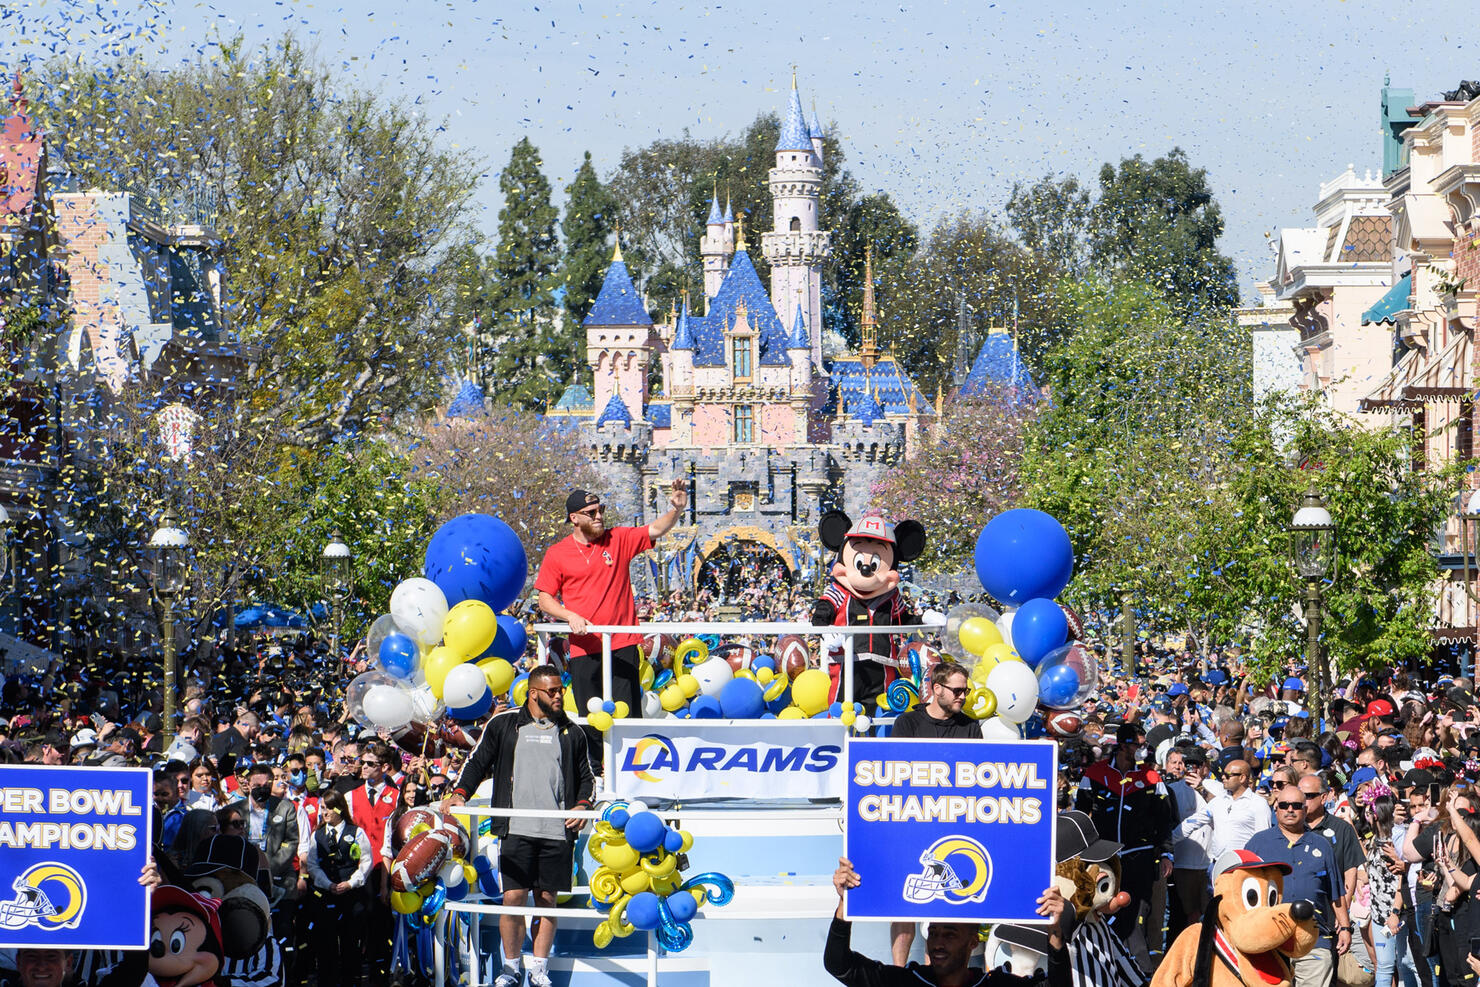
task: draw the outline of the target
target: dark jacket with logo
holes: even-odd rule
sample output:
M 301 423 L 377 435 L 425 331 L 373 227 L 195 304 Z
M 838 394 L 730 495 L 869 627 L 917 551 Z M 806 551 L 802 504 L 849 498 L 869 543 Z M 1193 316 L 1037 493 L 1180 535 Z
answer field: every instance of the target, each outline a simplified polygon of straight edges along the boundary
M 469 799 L 485 779 L 493 779 L 493 808 L 509 808 L 512 803 L 514 761 L 519 729 L 534 721 L 526 706 L 494 716 L 486 725 L 453 790 Z M 584 809 L 589 807 L 594 788 L 586 737 L 582 728 L 567 720 L 559 728 L 566 809 Z M 495 816 L 490 819 L 492 835 L 502 838 L 508 834 L 509 816 Z M 567 829 L 567 840 L 574 840 L 577 832 Z
M 337 839 L 331 839 L 328 826 L 320 827 L 313 837 L 317 846 L 317 860 L 326 877 L 333 883 L 349 881 L 358 869 L 361 856 L 357 839 L 360 830 L 351 823 L 346 823 Z

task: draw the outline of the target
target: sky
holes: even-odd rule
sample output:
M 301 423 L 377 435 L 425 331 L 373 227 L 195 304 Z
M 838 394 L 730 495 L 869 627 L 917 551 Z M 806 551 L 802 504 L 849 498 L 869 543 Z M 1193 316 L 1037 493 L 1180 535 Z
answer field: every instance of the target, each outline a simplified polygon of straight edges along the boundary
M 535 142 L 557 192 L 569 181 L 587 149 L 604 175 L 626 149 L 688 132 L 701 139 L 739 132 L 760 112 L 783 109 L 794 64 L 803 98 L 844 144 L 848 165 L 866 189 L 887 191 L 922 231 L 959 210 L 1000 212 L 1014 181 L 1072 174 L 1093 185 L 1102 163 L 1181 148 L 1207 173 L 1227 226 L 1221 249 L 1236 260 L 1242 293 L 1273 271 L 1268 238 L 1280 228 L 1310 225 L 1318 186 L 1354 163 L 1358 172 L 1380 169 L 1379 96 L 1385 73 L 1424 101 L 1480 73 L 1474 44 L 1464 37 L 1474 0 L 1435 0 L 1421 5 L 1361 0 L 1304 0 L 1300 3 L 1035 0 L 819 3 L 758 1 L 725 3 L 426 0 L 144 2 L 133 0 L 8 0 L 0 12 L 0 67 L 59 56 L 99 62 L 127 50 L 163 65 L 209 56 L 214 43 L 241 35 L 251 44 L 272 44 L 291 30 L 355 83 L 418 106 L 451 146 L 471 150 L 487 167 L 480 198 L 483 228 L 496 230 L 498 171 L 523 135 Z

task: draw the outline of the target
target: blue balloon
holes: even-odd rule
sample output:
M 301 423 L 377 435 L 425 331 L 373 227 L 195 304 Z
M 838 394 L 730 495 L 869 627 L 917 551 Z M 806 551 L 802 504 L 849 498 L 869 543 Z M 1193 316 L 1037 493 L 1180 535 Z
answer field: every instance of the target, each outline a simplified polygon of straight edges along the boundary
M 758 672 L 762 669 L 766 669 L 774 672 L 777 668 L 775 659 L 767 655 L 761 655 L 754 658 L 750 665 L 751 672 Z
M 503 520 L 484 514 L 464 514 L 445 523 L 433 534 L 425 553 L 424 575 L 443 591 L 449 607 L 468 599 L 482 600 L 497 613 L 510 605 L 522 591 L 528 572 L 527 555 L 516 533 Z
M 1035 668 L 1048 653 L 1064 645 L 1068 636 L 1068 621 L 1062 609 L 1053 599 L 1035 598 L 1024 603 L 1013 618 L 1011 627 L 1012 643 L 1025 663 Z
M 683 844 L 683 838 L 681 833 L 673 829 L 669 829 L 663 840 L 663 848 L 669 852 L 673 853 L 677 853 L 681 852 Z
M 777 714 L 791 704 L 791 690 L 787 686 L 778 697 L 768 702 L 767 707 L 768 711 L 773 714 Z
M 1042 711 L 1035 711 L 1021 726 L 1022 735 L 1026 739 L 1038 739 L 1047 736 L 1046 724 Z
M 700 695 L 691 702 L 688 714 L 694 718 L 720 718 L 724 715 L 721 705 L 720 700 L 712 696 Z
M 486 897 L 493 898 L 502 894 L 496 873 L 487 856 L 480 855 L 472 859 L 477 876 L 477 885 L 480 893 Z
M 1073 550 L 1067 533 L 1058 521 L 1046 513 L 1032 509 L 1020 508 L 1006 511 L 990 520 L 978 537 L 975 548 L 975 565 L 978 576 L 985 591 L 1003 604 L 1021 605 L 1034 598 L 1055 598 L 1068 583 L 1073 571 Z
M 1039 700 L 1043 705 L 1056 708 L 1064 707 L 1072 702 L 1080 687 L 1081 678 L 1077 670 L 1064 664 L 1056 664 L 1042 670 L 1039 675 Z
M 497 618 L 497 628 L 493 642 L 477 660 L 489 657 L 499 657 L 516 664 L 525 652 L 528 642 L 527 632 L 522 622 L 517 618 L 507 614 L 499 614 Z
M 718 698 L 723 717 L 733 719 L 746 719 L 759 717 L 767 708 L 762 687 L 754 681 L 746 678 L 734 678 L 721 688 Z
M 471 722 L 482 718 L 488 714 L 492 707 L 494 700 L 493 692 L 485 687 L 480 697 L 475 701 L 467 706 L 447 708 L 447 715 L 460 722 Z
M 658 927 L 660 920 L 659 904 L 660 900 L 653 892 L 644 891 L 633 895 L 626 907 L 624 914 L 626 920 L 638 929 L 651 930 Z
M 416 672 L 420 659 L 419 650 L 414 640 L 407 635 L 393 632 L 382 640 L 379 648 L 378 657 L 381 667 L 389 674 L 402 679 L 408 678 Z
M 622 831 L 629 845 L 640 853 L 649 853 L 663 845 L 668 829 L 659 816 L 649 810 L 632 814 Z
M 674 920 L 681 923 L 692 921 L 697 914 L 698 906 L 697 902 L 690 893 L 682 891 L 678 891 L 669 895 L 664 899 Z

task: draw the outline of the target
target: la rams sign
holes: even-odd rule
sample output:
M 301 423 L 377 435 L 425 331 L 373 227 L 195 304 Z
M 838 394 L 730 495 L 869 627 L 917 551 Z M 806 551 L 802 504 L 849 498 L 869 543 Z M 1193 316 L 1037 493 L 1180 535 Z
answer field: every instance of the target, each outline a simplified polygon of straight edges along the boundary
M 149 937 L 148 893 L 137 881 L 148 859 L 151 842 L 151 773 L 145 769 L 72 768 L 21 765 L 0 767 L 0 947 L 46 947 L 76 949 L 147 948 Z
M 759 736 L 748 721 L 705 720 L 695 724 L 674 720 L 617 721 L 612 729 L 615 795 L 622 798 L 685 798 L 706 797 L 769 798 L 841 798 L 844 786 L 844 728 L 840 721 L 799 721 L 773 724 Z
M 847 918 L 901 921 L 1038 922 L 1036 901 L 1053 877 L 1054 806 L 1057 746 L 1051 741 L 1002 742 L 864 738 L 848 741 L 845 853 L 862 879 L 861 887 L 848 891 L 843 905 Z

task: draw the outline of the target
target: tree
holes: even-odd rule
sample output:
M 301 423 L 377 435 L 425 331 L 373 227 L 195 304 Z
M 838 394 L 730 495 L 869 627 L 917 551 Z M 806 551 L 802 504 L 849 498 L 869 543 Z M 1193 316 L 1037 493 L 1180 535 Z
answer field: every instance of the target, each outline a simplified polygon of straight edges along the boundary
M 915 456 L 886 473 L 873 492 L 873 503 L 888 517 L 919 519 L 929 533 L 929 551 L 920 564 L 932 572 L 956 572 L 971 559 L 976 539 L 985 520 L 1018 503 L 1021 497 L 1020 472 L 1026 426 L 1038 412 L 1032 396 L 989 390 L 977 398 L 951 400 L 946 406 L 937 432 L 921 445 Z
M 1182 149 L 1176 149 L 1148 164 L 1141 155 L 1122 160 L 1118 168 L 1107 163 L 1100 171 L 1100 196 L 1092 210 L 1090 239 L 1092 260 L 1102 271 L 1127 276 L 1153 286 L 1180 309 L 1207 319 L 1217 319 L 1238 301 L 1232 261 L 1216 249 L 1224 228 L 1221 211 L 1207 182 L 1206 169 L 1192 167 Z
M 323 443 L 437 399 L 445 354 L 456 345 L 456 325 L 449 315 L 455 273 L 443 262 L 449 250 L 476 238 L 469 219 L 477 172 L 469 155 L 447 149 L 411 106 L 347 87 L 291 36 L 250 52 L 237 40 L 213 50 L 212 58 L 165 71 L 133 59 L 97 66 L 58 60 L 48 72 L 36 111 L 52 140 L 53 171 L 70 171 L 86 187 L 131 190 L 136 208 L 169 222 L 202 223 L 220 237 L 228 325 L 251 346 L 255 360 L 237 385 L 253 422 L 271 426 L 295 444 Z
M 482 384 L 495 399 L 533 408 L 558 395 L 561 384 L 569 375 L 571 352 L 560 332 L 561 319 L 553 300 L 559 259 L 555 226 L 557 212 L 550 200 L 551 186 L 542 172 L 539 153 L 526 136 L 514 145 L 509 163 L 500 174 L 499 185 L 505 203 L 499 214 L 498 240 L 493 259 L 494 295 L 484 332 L 487 342 L 482 362 Z
M 581 325 L 595 300 L 612 257 L 610 239 L 615 227 L 618 209 L 616 198 L 598 179 L 588 150 L 574 180 L 566 189 L 567 201 L 561 228 L 565 246 L 561 277 L 564 293 L 563 303 L 569 320 L 577 327 Z M 584 339 L 572 343 L 578 348 L 584 344 Z
M 1010 225 L 1020 244 L 1054 277 L 1078 278 L 1084 274 L 1088 260 L 1088 236 L 1092 212 L 1089 192 L 1081 187 L 1076 177 L 1068 176 L 1058 180 L 1051 174 L 1030 185 L 1014 181 L 1006 208 Z
M 850 344 L 858 344 L 867 248 L 871 248 L 880 318 L 888 325 L 895 308 L 894 288 L 902 283 L 919 246 L 919 229 L 904 217 L 887 193 L 879 192 L 851 201 L 833 229 L 833 260 L 823 278 L 824 327 L 841 334 Z

